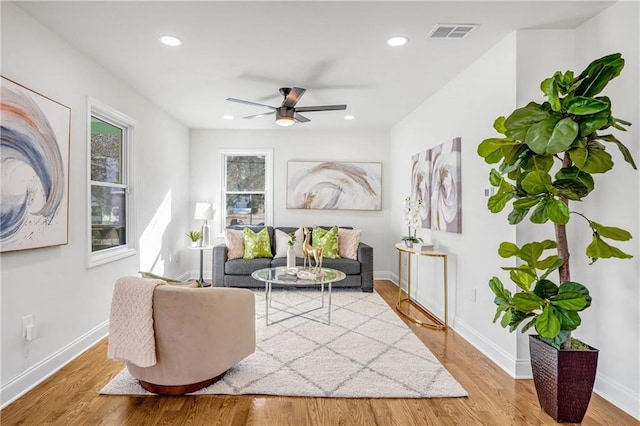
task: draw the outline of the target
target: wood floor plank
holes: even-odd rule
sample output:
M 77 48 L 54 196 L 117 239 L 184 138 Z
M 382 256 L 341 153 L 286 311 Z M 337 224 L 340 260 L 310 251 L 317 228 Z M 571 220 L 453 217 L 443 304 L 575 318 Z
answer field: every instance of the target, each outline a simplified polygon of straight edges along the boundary
M 381 426 L 442 425 L 556 425 L 554 421 L 540 409 L 532 380 L 514 380 L 460 336 L 451 330 L 445 332 L 418 327 L 409 321 L 403 319 L 419 338 L 470 394 L 467 398 L 399 399 L 282 397 L 277 396 L 225 395 L 183 396 L 173 397 L 99 395 L 100 389 L 122 370 L 124 364 L 107 359 L 107 339 L 100 342 L 22 397 L 0 412 L 0 425 L 172 425 L 268 426 L 301 425 L 377 425 Z M 640 423 L 594 393 L 586 416 L 582 424 L 586 426 L 602 426 L 607 425 L 636 426 Z M 397 297 L 397 287 L 388 281 L 376 281 L 375 290 L 393 307 Z

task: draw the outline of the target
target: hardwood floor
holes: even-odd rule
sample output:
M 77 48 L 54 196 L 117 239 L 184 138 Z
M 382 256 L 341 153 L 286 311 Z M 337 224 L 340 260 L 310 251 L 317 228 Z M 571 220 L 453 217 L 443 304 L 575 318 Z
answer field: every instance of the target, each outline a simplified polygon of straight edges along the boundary
M 417 335 L 469 393 L 469 398 L 403 399 L 354 399 L 258 396 L 202 396 L 156 397 L 98 395 L 99 390 L 123 368 L 123 364 L 107 359 L 107 341 L 103 340 L 27 394 L 0 412 L 0 422 L 3 426 L 16 425 L 400 425 L 541 425 L 557 424 L 540 409 L 531 380 L 514 380 L 453 331 L 444 332 L 417 327 L 408 323 Z M 636 425 L 640 423 L 594 393 L 583 425 Z M 388 281 L 376 281 L 375 290 L 390 304 L 395 304 L 398 288 Z

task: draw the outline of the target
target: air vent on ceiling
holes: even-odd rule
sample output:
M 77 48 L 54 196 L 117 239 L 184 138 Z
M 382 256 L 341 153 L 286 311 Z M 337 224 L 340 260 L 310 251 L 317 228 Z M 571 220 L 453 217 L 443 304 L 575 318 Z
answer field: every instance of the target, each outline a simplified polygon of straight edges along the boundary
M 439 39 L 446 38 L 465 38 L 468 34 L 479 26 L 475 24 L 437 24 L 427 38 L 435 38 Z

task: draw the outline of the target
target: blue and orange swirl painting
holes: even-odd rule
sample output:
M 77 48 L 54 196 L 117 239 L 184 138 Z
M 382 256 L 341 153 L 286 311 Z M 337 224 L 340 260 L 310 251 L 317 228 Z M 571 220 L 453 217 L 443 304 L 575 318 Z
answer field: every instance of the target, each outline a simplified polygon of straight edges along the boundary
M 23 244 L 18 244 L 15 248 L 32 248 L 33 246 L 48 245 L 40 237 L 59 213 L 65 199 L 65 173 L 63 159 L 55 133 L 50 122 L 44 112 L 26 91 L 8 85 L 4 79 L 1 91 L 0 150 L 1 158 L 0 239 L 4 246 L 17 238 L 34 240 L 31 247 L 28 241 Z

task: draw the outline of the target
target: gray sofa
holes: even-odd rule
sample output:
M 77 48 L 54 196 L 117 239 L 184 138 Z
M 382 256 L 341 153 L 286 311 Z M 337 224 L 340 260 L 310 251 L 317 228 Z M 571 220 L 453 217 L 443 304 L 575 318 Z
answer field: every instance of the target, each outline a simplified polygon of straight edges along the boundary
M 278 258 L 237 259 L 227 260 L 227 248 L 224 243 L 213 247 L 213 286 L 257 288 L 264 287 L 264 283 L 253 279 L 250 275 L 256 270 L 269 267 L 286 266 L 286 257 Z M 345 258 L 333 259 L 323 258 L 323 267 L 339 270 L 346 274 L 346 278 L 333 284 L 332 287 L 358 287 L 364 292 L 373 292 L 373 248 L 365 243 L 359 242 L 357 260 Z M 295 232 L 299 227 L 275 227 L 267 226 L 271 244 L 272 253 L 276 253 L 274 233 L 276 228 L 286 233 Z M 262 230 L 266 226 L 249 226 L 248 228 L 256 232 Z M 235 229 L 242 230 L 243 226 L 229 226 L 228 229 Z M 297 265 L 302 266 L 303 258 L 297 258 Z M 341 227 L 351 229 L 351 227 Z M 326 229 L 331 227 L 322 227 Z

